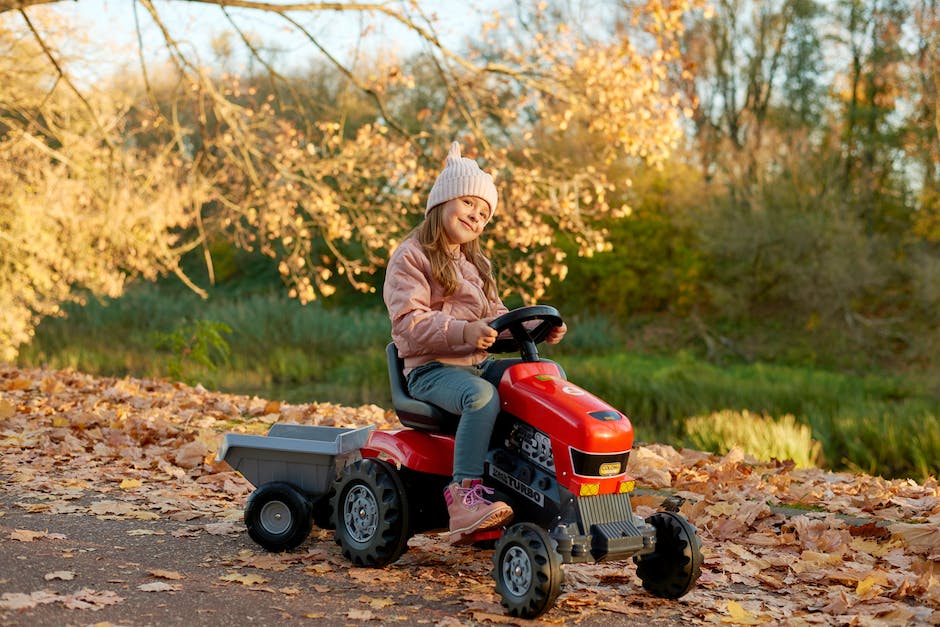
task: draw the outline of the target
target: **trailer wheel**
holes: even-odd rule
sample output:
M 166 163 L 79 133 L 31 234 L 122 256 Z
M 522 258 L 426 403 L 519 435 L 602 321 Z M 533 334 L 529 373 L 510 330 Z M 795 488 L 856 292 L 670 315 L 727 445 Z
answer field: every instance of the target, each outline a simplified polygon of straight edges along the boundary
M 680 514 L 669 512 L 657 512 L 645 520 L 656 529 L 656 547 L 653 553 L 633 557 L 637 567 L 637 574 L 646 590 L 652 594 L 662 598 L 677 599 L 683 596 L 693 588 L 700 575 L 703 558 L 701 551 L 701 542 L 696 535 L 694 526 Z
M 337 481 L 333 506 L 335 529 L 334 538 L 346 558 L 357 565 L 373 567 L 382 567 L 397 560 L 407 549 L 407 544 L 410 534 L 408 501 L 402 482 L 395 467 L 383 461 L 375 459 L 364 459 L 347 466 Z
M 525 618 L 534 618 L 551 608 L 561 591 L 564 576 L 561 557 L 557 551 L 556 543 L 543 528 L 530 523 L 519 523 L 509 528 L 497 542 L 492 559 L 494 566 L 492 576 L 496 583 L 496 591 L 501 597 L 501 603 L 508 611 L 510 615 Z
M 250 495 L 246 508 L 244 518 L 249 536 L 264 549 L 274 552 L 286 551 L 297 547 L 306 539 L 312 529 L 312 520 L 309 501 L 301 492 L 286 482 L 271 482 L 261 486 Z

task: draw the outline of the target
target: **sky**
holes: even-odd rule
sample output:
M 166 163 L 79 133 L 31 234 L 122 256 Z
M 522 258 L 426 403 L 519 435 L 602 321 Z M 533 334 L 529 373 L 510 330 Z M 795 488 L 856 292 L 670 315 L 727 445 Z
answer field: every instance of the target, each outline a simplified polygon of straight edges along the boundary
M 110 74 L 123 65 L 138 64 L 138 44 L 133 2 L 129 0 L 82 0 L 78 2 L 62 2 L 31 8 L 30 15 L 40 12 L 67 17 L 85 36 L 72 39 L 77 54 L 90 59 L 88 72 L 100 75 Z M 295 17 L 338 58 L 352 54 L 360 42 L 388 53 L 406 54 L 417 45 L 415 37 L 389 19 L 378 19 L 356 12 L 338 12 L 321 11 L 314 13 L 294 13 Z M 189 51 L 195 52 L 201 64 L 216 65 L 211 43 L 213 38 L 223 31 L 232 31 L 232 26 L 220 8 L 203 3 L 177 0 L 156 0 L 155 6 L 174 37 Z M 231 8 L 229 13 L 242 30 L 255 35 L 268 44 L 275 44 L 282 52 L 277 58 L 280 70 L 299 67 L 322 54 L 281 17 L 260 11 Z M 469 30 L 479 28 L 482 7 L 494 2 L 467 3 L 450 0 L 423 3 L 435 17 L 438 33 L 444 39 L 462 39 Z M 160 58 L 165 52 L 162 36 L 142 5 L 136 7 L 146 54 L 149 59 Z M 244 69 L 245 58 L 236 58 L 229 69 L 233 71 Z M 233 38 L 233 47 L 238 50 L 244 49 L 239 39 Z

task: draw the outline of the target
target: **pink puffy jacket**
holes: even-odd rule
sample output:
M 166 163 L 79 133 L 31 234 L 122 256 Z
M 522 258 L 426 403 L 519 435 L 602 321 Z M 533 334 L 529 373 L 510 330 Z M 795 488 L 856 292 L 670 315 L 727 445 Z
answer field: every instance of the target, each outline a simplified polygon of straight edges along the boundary
M 432 278 L 430 261 L 415 238 L 409 236 L 392 254 L 387 267 L 383 296 L 392 322 L 392 337 L 404 362 L 405 375 L 419 365 L 433 361 L 456 365 L 474 365 L 483 361 L 490 354 L 464 342 L 463 333 L 467 322 L 498 316 L 509 311 L 499 298 L 491 299 L 484 294 L 483 282 L 475 266 L 461 254 L 455 265 L 460 280 L 457 290 L 449 296 L 444 295 L 442 286 Z

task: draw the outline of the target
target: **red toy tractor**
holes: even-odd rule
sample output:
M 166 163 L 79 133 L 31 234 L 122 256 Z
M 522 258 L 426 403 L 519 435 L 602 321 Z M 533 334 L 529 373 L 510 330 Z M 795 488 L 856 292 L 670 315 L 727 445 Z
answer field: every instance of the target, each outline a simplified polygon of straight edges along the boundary
M 539 358 L 536 346 L 563 320 L 552 306 L 534 306 L 514 310 L 491 322 L 501 336 L 489 352 L 520 352 L 521 358 L 501 360 L 504 367 L 497 382 L 502 406 L 485 461 L 484 483 L 514 510 L 513 524 L 506 529 L 479 533 L 473 543 L 493 548 L 493 577 L 502 603 L 511 615 L 532 618 L 548 610 L 562 591 L 562 564 L 633 559 L 644 588 L 658 597 L 679 598 L 691 590 L 700 574 L 702 555 L 694 527 L 681 514 L 663 510 L 643 520 L 634 515 L 629 497 L 636 484 L 625 472 L 633 441 L 633 428 L 627 416 L 568 380 L 559 365 Z M 408 549 L 408 539 L 416 533 L 447 530 L 448 516 L 442 492 L 452 477 L 454 435 L 459 418 L 408 396 L 396 347 L 386 347 L 393 403 L 404 429 L 378 432 L 372 425 L 352 429 L 308 425 L 274 424 L 266 436 L 228 433 L 217 454 L 256 486 L 244 511 L 249 536 L 268 551 L 294 549 L 306 540 L 313 524 L 335 530 L 334 537 L 345 557 L 360 566 L 381 567 L 394 562 Z

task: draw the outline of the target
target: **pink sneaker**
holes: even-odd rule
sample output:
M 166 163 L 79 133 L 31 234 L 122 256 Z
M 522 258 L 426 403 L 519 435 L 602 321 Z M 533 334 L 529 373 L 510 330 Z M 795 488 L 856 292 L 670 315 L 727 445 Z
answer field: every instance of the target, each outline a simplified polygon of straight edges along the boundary
M 481 479 L 465 479 L 460 484 L 452 483 L 443 491 L 450 519 L 450 543 L 461 544 L 467 543 L 474 532 L 498 528 L 511 520 L 514 511 L 503 501 L 492 502 L 485 499 L 483 494 L 492 494 L 493 490 L 484 486 Z

